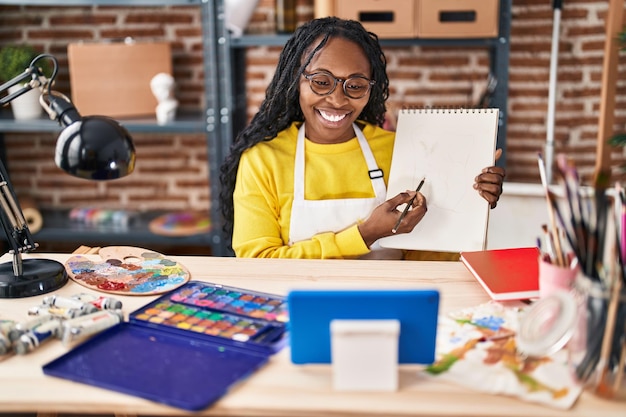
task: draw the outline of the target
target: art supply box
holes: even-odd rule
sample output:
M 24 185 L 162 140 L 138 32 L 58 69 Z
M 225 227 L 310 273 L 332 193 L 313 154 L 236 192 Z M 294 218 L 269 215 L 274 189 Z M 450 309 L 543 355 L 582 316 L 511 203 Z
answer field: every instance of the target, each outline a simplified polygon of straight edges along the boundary
M 286 345 L 287 318 L 286 299 L 279 296 L 197 281 L 192 281 L 166 294 L 130 314 L 128 322 L 123 322 L 98 335 L 44 366 L 43 370 L 45 374 L 88 384 L 137 396 L 186 410 L 195 411 L 207 408 L 227 392 L 230 387 L 244 379 L 267 362 L 269 356 Z
M 381 38 L 492 38 L 498 36 L 499 0 L 363 0 L 356 2 L 352 0 L 315 0 L 315 17 L 335 16 L 360 21 L 366 29 L 375 33 Z

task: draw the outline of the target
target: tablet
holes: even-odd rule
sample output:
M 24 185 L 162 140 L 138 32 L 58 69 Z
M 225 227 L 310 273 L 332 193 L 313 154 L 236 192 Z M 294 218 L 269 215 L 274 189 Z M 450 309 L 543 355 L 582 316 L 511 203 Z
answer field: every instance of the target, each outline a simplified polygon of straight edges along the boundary
M 335 319 L 356 320 L 397 319 L 400 324 L 399 347 L 399 363 L 410 364 L 429 364 L 435 361 L 435 349 L 439 301 L 439 293 L 436 289 L 408 290 L 293 290 L 288 294 L 287 301 L 289 313 L 289 331 L 291 354 L 291 361 L 295 364 L 324 364 L 331 363 L 331 349 L 330 322 Z

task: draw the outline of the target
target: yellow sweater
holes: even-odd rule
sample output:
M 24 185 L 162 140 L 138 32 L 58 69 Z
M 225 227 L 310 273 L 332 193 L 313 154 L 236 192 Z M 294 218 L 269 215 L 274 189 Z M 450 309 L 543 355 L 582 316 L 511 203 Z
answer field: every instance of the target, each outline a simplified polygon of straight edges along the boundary
M 288 247 L 291 209 L 293 201 L 294 165 L 296 142 L 299 124 L 294 123 L 270 141 L 258 143 L 243 154 L 239 166 L 234 194 L 234 214 L 233 248 L 238 257 L 323 258 L 353 258 L 370 252 L 357 229 L 357 224 L 339 233 L 323 233 Z M 305 140 L 305 198 L 311 200 L 351 198 L 369 198 L 374 197 L 366 163 L 356 137 L 349 141 L 338 144 L 319 144 Z M 395 134 L 370 124 L 360 125 L 387 184 Z
M 297 134 L 300 123 L 294 123 L 270 141 L 259 143 L 243 153 L 238 170 L 234 195 L 234 226 L 232 245 L 237 257 L 307 258 L 316 259 L 341 258 L 355 258 L 370 252 L 359 232 L 356 224 L 338 233 L 321 233 L 307 240 L 288 245 L 291 211 L 293 200 L 294 166 Z M 371 198 L 375 196 L 364 157 L 356 137 L 348 141 L 338 144 L 319 144 L 305 140 L 305 198 L 309 200 L 352 198 Z M 395 133 L 367 123 L 359 123 L 387 184 L 391 162 Z M 458 254 L 412 251 L 406 251 L 404 257 L 411 260 L 458 260 Z

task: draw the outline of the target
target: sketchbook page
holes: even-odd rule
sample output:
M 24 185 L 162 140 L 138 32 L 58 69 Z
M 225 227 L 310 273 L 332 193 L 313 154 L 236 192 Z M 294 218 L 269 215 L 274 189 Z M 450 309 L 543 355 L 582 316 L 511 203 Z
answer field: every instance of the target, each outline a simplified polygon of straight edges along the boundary
M 475 177 L 486 167 L 494 165 L 499 109 L 403 109 L 399 113 L 387 194 L 388 199 L 407 190 L 414 190 L 421 179 L 425 177 L 425 183 L 420 192 L 426 197 L 428 212 L 411 233 L 399 234 L 380 239 L 381 246 L 389 248 L 458 252 L 465 250 L 484 250 L 486 246 L 489 206 L 473 187 Z

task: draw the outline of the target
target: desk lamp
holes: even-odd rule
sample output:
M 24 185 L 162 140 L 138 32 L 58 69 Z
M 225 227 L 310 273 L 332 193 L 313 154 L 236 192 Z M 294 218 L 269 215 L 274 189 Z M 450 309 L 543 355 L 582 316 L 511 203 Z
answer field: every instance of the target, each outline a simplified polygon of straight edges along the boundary
M 58 62 L 54 56 L 43 54 L 36 57 L 24 72 L 0 86 L 0 95 L 10 87 L 30 79 L 22 89 L 0 98 L 0 105 L 5 105 L 30 90 L 36 88 L 41 90 L 40 103 L 51 119 L 57 121 L 63 128 L 56 143 L 55 162 L 58 167 L 76 177 L 92 180 L 109 180 L 125 176 L 133 172 L 135 160 L 135 150 L 130 135 L 127 130 L 113 119 L 101 116 L 92 116 L 82 117 L 67 97 L 51 89 L 58 70 Z M 38 246 L 33 239 L 8 176 L 4 163 L 0 159 L 0 219 L 13 257 L 12 261 L 0 265 L 0 298 L 17 298 L 39 295 L 59 289 L 67 282 L 68 278 L 64 265 L 57 261 L 45 259 L 22 259 L 22 254 L 32 251 Z M 40 59 L 50 59 L 53 63 L 52 75 L 48 78 L 36 64 Z

